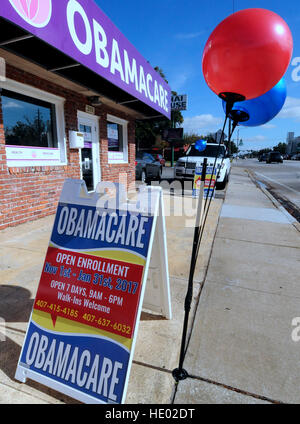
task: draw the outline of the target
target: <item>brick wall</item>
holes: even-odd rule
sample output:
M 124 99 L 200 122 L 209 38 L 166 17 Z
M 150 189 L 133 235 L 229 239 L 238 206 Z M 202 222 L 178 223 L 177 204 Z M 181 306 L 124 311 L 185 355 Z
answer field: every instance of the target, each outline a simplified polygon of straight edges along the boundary
M 85 111 L 85 105 L 88 104 L 87 98 L 48 81 L 42 79 L 7 64 L 6 74 L 7 78 L 23 83 L 65 98 L 65 126 L 67 142 L 67 166 L 36 166 L 12 168 L 7 167 L 5 148 L 5 141 L 2 114 L 2 108 L 0 102 L 0 230 L 12 226 L 49 215 L 55 212 L 63 183 L 66 178 L 80 178 L 79 154 L 77 149 L 69 149 L 68 136 L 69 130 L 77 130 L 77 110 Z M 100 163 L 102 180 L 118 182 L 120 173 L 126 174 L 127 183 L 129 184 L 135 180 L 135 124 L 133 118 L 103 105 L 96 109 L 96 115 L 100 117 L 99 125 L 100 129 Z M 128 126 L 128 164 L 108 164 L 106 119 L 107 113 L 129 121 Z

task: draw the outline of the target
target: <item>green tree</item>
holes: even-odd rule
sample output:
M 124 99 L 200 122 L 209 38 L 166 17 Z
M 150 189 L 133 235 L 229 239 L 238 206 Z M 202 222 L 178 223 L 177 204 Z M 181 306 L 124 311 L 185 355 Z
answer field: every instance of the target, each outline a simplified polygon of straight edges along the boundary
M 266 149 L 262 149 L 257 152 L 258 157 L 259 156 L 263 154 L 265 154 L 273 150 L 269 148 L 264 148 Z
M 191 133 L 187 134 L 184 134 L 185 147 L 191 144 L 200 139 L 205 140 L 209 143 L 215 143 L 215 140 L 212 134 L 204 135 L 199 135 L 195 133 Z M 225 142 L 226 147 L 229 154 L 234 154 L 239 152 L 239 150 L 235 143 L 231 140 L 228 146 L 228 142 Z
M 287 147 L 286 143 L 284 143 L 280 142 L 278 145 L 273 147 L 273 151 L 278 151 L 282 154 L 285 154 L 286 152 L 286 147 Z
M 212 134 L 205 135 L 201 135 L 194 133 L 186 133 L 188 134 L 184 134 L 184 142 L 185 140 L 186 144 L 190 144 L 200 139 L 205 140 L 209 143 L 215 143 L 215 140 Z
M 228 143 L 226 143 L 226 144 L 228 151 L 230 154 L 234 154 L 239 152 L 239 150 L 236 144 L 234 143 L 236 142 L 230 141 L 228 146 Z
M 191 144 L 200 139 L 204 139 L 204 136 L 196 134 L 197 133 L 187 133 L 186 135 L 185 133 L 183 137 L 185 144 Z
M 179 127 L 183 123 L 184 119 L 180 111 L 171 111 L 171 120 L 160 118 L 161 119 L 145 120 L 136 120 L 135 132 L 136 144 L 138 149 L 143 148 L 148 148 L 157 144 L 157 140 L 163 135 L 163 131 L 169 128 L 174 127 Z M 155 71 L 159 73 L 162 78 L 168 83 L 165 75 L 162 69 L 158 67 L 154 67 Z M 178 94 L 175 91 L 171 91 L 172 95 Z
M 23 121 L 17 121 L 13 127 L 9 127 L 5 129 L 5 136 L 7 144 L 14 144 L 18 145 L 27 144 L 31 146 L 40 146 L 48 147 L 48 136 L 47 134 L 51 132 L 51 128 L 50 121 L 43 119 L 42 115 L 39 109 L 38 109 L 35 116 L 31 119 L 26 116 L 23 117 Z

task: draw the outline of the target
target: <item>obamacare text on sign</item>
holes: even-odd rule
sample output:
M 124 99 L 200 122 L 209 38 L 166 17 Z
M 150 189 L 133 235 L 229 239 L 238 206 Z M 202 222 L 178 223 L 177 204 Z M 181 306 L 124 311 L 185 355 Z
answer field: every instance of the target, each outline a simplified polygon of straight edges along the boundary
M 164 80 L 149 64 L 101 10 L 93 0 L 62 0 L 58 1 L 50 0 L 2 0 L 0 7 L 0 16 L 23 28 L 54 47 L 71 57 L 79 63 L 90 69 L 167 117 L 170 118 L 171 108 L 170 101 L 171 95 L 170 88 Z

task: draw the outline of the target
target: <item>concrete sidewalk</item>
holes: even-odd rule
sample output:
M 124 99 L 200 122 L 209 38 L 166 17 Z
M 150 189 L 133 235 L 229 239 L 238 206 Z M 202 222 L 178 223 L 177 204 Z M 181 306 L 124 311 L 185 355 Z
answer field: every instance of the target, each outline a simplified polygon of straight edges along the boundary
M 184 367 L 192 377 L 180 382 L 175 398 L 175 403 L 272 403 L 276 402 L 293 403 L 300 403 L 299 383 L 300 379 L 300 344 L 292 340 L 292 319 L 300 316 L 300 240 L 299 225 L 281 207 L 277 208 L 276 201 L 257 187 L 244 169 L 233 167 L 230 182 L 221 214 L 208 271 L 198 304 L 195 322 L 185 361 Z
M 169 321 L 146 312 L 142 313 L 126 400 L 126 404 L 196 404 L 300 402 L 298 384 L 300 377 L 300 344 L 291 339 L 292 319 L 300 315 L 300 238 L 297 226 L 283 210 L 257 186 L 243 169 L 233 167 L 224 205 L 221 192 L 217 192 L 217 197 L 212 203 L 199 255 L 194 282 L 194 293 L 189 326 L 191 336 L 184 365 L 190 377 L 176 385 L 171 373 L 178 363 L 184 312 L 183 308 L 186 292 L 193 236 L 192 213 L 195 204 L 188 195 L 183 200 L 183 214 L 179 215 L 175 203 L 182 201 L 180 194 L 164 195 L 165 207 L 171 213 L 166 218 L 173 320 Z M 53 222 L 53 216 L 0 232 L 0 316 L 6 320 L 6 340 L 0 343 L 0 403 L 78 403 L 64 395 L 32 381 L 22 384 L 14 380 L 14 375 L 40 276 Z

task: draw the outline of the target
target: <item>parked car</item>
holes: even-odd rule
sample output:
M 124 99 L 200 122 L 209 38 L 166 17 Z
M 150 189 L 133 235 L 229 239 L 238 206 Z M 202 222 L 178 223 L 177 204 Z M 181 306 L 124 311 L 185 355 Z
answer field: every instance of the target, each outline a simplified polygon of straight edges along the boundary
M 264 153 L 260 155 L 258 159 L 260 163 L 261 162 L 266 161 L 266 153 Z
M 156 160 L 153 155 L 149 153 L 141 152 L 136 152 L 136 180 L 140 180 L 143 182 L 147 182 L 156 179 L 161 179 L 162 173 L 162 166 L 159 161 Z
M 175 175 L 176 179 L 189 179 L 193 180 L 195 171 L 196 165 L 201 166 L 205 158 L 207 158 L 207 166 L 213 166 L 215 161 L 216 155 L 217 157 L 216 166 L 218 170 L 216 185 L 216 189 L 224 189 L 228 181 L 231 165 L 231 163 L 228 155 L 226 155 L 226 150 L 223 144 L 219 145 L 214 143 L 207 143 L 205 150 L 201 151 L 196 149 L 193 142 L 186 152 L 186 156 L 179 158 L 175 166 Z
M 270 163 L 274 162 L 283 163 L 283 158 L 280 152 L 272 151 L 274 152 L 271 152 L 267 153 L 266 159 L 266 163 Z
M 295 154 L 291 156 L 291 160 L 300 160 L 300 153 L 296 154 Z

